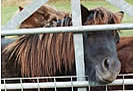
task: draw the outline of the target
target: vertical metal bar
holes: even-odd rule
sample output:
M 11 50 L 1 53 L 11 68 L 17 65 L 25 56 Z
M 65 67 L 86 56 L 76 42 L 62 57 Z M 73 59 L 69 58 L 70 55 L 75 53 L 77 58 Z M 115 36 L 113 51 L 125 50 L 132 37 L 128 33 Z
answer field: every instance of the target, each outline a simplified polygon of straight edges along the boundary
M 55 91 L 57 91 L 56 86 L 56 78 L 54 76 L 54 81 Z
M 23 91 L 22 79 L 20 78 L 21 90 L 22 91 Z
M 122 82 L 123 87 L 123 91 L 125 91 L 125 89 L 124 78 L 125 78 L 123 74 L 123 84 Z
M 88 90 L 91 91 L 90 88 L 91 90 L 90 85 L 89 83 Z
M 75 59 L 76 63 L 75 61 L 76 65 L 76 71 L 77 77 L 85 77 L 85 71 L 84 66 L 85 68 L 84 63 L 84 58 L 83 43 L 83 35 L 80 33 L 76 34 L 74 34 L 74 45 L 75 53 L 75 57 L 76 61 Z M 81 15 L 80 4 L 80 0 L 71 0 L 72 15 L 72 18 L 73 26 L 81 26 Z M 86 91 L 86 88 L 78 88 L 78 91 Z M 78 81 L 85 80 L 85 78 L 77 78 Z
M 38 91 L 40 91 L 39 80 L 39 78 L 37 78 L 38 87 Z
M 71 85 L 72 91 L 73 91 L 73 77 L 71 75 Z
M 88 90 L 91 91 L 90 81 L 87 82 L 89 83 Z M 88 80 L 88 75 L 87 78 Z
M 108 91 L 107 86 L 106 84 L 106 91 Z
M 4 85 L 5 91 L 7 91 L 6 86 L 6 82 L 4 78 Z

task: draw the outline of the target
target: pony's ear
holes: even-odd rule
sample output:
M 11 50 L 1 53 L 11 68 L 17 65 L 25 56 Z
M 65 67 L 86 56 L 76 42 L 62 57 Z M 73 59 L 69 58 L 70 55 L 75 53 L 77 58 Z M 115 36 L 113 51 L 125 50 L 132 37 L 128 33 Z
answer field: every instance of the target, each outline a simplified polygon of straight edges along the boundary
M 85 22 L 89 15 L 89 10 L 81 4 L 81 14 L 82 20 L 82 24 Z
M 118 19 L 119 17 L 119 19 L 121 23 L 124 16 L 124 12 L 123 11 L 119 11 L 119 12 L 114 13 L 117 14 Z
M 22 11 L 23 9 L 23 7 L 21 6 L 19 6 L 19 11 Z

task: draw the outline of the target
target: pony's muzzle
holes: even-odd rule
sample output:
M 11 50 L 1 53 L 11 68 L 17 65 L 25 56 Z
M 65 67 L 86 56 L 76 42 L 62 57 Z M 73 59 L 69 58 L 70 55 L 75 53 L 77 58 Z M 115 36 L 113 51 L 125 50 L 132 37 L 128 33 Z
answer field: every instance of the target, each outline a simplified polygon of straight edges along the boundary
M 119 60 L 117 59 L 109 58 L 105 58 L 100 65 L 96 66 L 96 79 L 101 83 L 105 83 L 105 84 L 113 82 L 116 78 L 120 71 L 121 65 Z

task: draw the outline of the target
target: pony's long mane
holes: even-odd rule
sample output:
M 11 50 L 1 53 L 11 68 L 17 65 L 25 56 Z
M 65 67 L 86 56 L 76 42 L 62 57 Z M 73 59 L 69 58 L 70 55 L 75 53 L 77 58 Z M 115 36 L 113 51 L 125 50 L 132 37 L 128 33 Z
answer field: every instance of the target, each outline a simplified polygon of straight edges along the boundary
M 24 76 L 33 76 L 31 77 L 40 76 L 48 76 L 55 75 L 57 71 L 58 72 L 62 72 L 62 68 L 64 68 L 65 72 L 70 71 L 71 71 L 72 67 L 74 63 L 74 50 L 73 37 L 73 33 L 60 33 L 56 34 L 42 34 L 41 40 L 38 34 L 30 35 L 24 35 L 14 42 L 8 45 L 3 51 L 3 53 L 11 55 L 9 57 L 10 62 L 11 60 L 12 62 L 15 56 L 15 60 L 16 64 L 20 65 L 21 69 L 21 75 Z M 88 21 L 86 20 L 85 24 L 105 24 L 109 23 L 110 19 L 113 19 L 115 23 L 119 23 L 120 21 L 118 16 L 113 13 L 103 8 L 98 8 L 90 10 L 94 12 L 94 14 L 92 17 L 90 21 Z M 68 25 L 64 25 L 62 26 L 66 26 Z M 48 12 L 47 10 L 46 12 Z

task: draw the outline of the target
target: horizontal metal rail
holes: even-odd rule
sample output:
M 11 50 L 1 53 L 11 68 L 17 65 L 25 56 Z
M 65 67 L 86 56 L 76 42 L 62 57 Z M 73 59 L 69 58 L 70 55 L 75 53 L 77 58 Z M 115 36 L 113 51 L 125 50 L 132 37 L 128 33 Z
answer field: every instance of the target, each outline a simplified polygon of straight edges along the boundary
M 126 30 L 124 29 L 128 30 L 126 29 L 130 30 L 133 29 L 133 23 L 129 24 L 116 24 L 102 25 L 92 25 L 88 26 L 90 25 L 86 26 L 71 27 L 59 27 L 45 28 L 40 28 L 28 29 L 24 29 L 10 30 L 2 30 L 1 33 L 2 36 L 6 36 L 17 35 L 30 34 L 34 34 L 49 33 L 55 33 L 70 32 L 79 32 L 94 31 L 98 31 L 113 30 Z
M 26 80 L 39 79 L 46 79 L 59 78 L 61 79 L 66 78 L 84 78 L 88 76 L 82 76 L 84 77 L 80 76 L 81 77 L 75 76 L 45 76 L 43 77 L 24 77 L 18 78 L 20 77 L 16 78 L 3 78 L 0 80 L 18 80 L 22 79 L 23 80 L 28 79 Z M 129 74 L 129 76 L 133 76 L 133 74 Z M 122 76 L 123 76 L 123 75 L 122 74 Z
M 1 84 L 1 89 L 4 90 L 5 88 L 8 89 L 19 89 L 23 87 L 23 89 L 26 89 L 39 88 L 37 87 L 42 88 L 55 88 L 55 82 L 41 82 L 39 83 L 23 83 L 19 84 L 21 83 L 9 84 Z M 89 82 L 87 81 L 74 81 L 70 82 L 56 82 L 56 88 L 63 88 L 72 87 L 73 84 L 73 87 L 88 87 L 89 86 Z M 124 85 L 133 85 L 133 79 L 123 79 L 125 80 L 121 79 L 118 79 L 113 82 L 114 83 L 108 84 L 108 86 L 111 85 L 123 85 L 124 82 Z
M 63 78 L 84 78 L 89 76 L 83 76 L 85 77 L 79 76 L 81 77 L 75 76 L 46 76 L 44 77 L 24 77 L 18 78 L 20 77 L 14 78 L 3 78 L 0 80 L 17 80 L 22 79 L 23 80 L 28 79 L 26 80 L 39 79 L 45 79 L 58 78 L 62 79 Z M 132 76 L 133 78 L 133 73 L 128 73 L 130 74 L 121 74 L 117 75 L 122 77 L 123 76 Z

